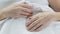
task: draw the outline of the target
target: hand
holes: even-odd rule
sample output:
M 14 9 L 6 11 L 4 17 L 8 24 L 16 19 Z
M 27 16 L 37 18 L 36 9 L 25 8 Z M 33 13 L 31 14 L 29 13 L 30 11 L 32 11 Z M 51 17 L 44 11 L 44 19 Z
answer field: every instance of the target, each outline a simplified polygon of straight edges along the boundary
M 53 17 L 52 13 L 53 15 L 53 13 L 46 12 L 42 12 L 42 13 L 37 14 L 31 17 L 31 18 L 26 24 L 27 30 L 33 32 L 37 32 L 41 30 L 45 27 L 46 27 L 46 26 L 48 23 Z
M 26 18 L 31 16 L 32 14 L 32 6 L 31 6 L 28 4 L 24 2 L 22 3 L 18 3 L 20 4 L 16 3 L 11 5 L 3 9 L 2 11 L 5 16 L 10 17 L 16 18 L 17 17 L 26 17 Z

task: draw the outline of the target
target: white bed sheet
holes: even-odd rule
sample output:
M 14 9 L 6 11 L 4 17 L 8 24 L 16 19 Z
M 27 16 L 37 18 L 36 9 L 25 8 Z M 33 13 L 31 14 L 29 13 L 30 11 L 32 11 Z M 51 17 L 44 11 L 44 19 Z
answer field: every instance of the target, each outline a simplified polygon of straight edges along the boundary
M 1 30 L 0 34 L 60 34 L 60 22 L 55 21 L 50 23 L 49 26 L 42 30 L 38 32 L 30 32 L 26 30 L 25 24 L 27 20 L 25 18 L 22 18 L 18 19 L 11 19 L 6 22 L 3 26 Z

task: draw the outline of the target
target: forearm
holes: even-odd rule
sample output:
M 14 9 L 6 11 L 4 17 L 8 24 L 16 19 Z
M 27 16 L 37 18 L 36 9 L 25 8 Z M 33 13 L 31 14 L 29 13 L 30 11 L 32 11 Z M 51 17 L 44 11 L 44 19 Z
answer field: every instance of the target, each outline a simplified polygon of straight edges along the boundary
M 8 17 L 5 15 L 5 10 L 1 10 L 0 13 L 0 21 L 6 18 Z
M 57 20 L 60 20 L 60 12 L 56 12 L 54 17 L 56 18 L 53 19 Z

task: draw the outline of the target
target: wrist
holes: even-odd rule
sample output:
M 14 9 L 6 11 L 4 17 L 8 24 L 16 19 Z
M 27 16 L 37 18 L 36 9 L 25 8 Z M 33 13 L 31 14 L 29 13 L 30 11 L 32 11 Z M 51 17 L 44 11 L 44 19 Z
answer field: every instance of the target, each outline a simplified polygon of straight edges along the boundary
M 0 12 L 0 21 L 6 18 L 5 14 Z
M 56 12 L 55 15 L 55 20 L 60 20 L 60 12 Z
M 2 20 L 6 18 L 7 18 L 6 11 L 5 10 L 1 10 L 0 13 L 0 20 Z
M 45 12 L 45 14 L 50 15 L 52 21 L 56 20 L 56 12 Z

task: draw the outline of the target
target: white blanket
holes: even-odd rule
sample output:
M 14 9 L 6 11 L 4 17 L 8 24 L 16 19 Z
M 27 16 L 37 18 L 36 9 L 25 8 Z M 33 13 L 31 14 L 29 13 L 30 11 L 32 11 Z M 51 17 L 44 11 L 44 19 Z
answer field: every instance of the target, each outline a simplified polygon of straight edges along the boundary
M 25 24 L 28 20 L 25 19 L 25 18 L 22 18 L 18 19 L 11 19 L 7 21 L 6 20 L 6 24 L 5 22 L 0 32 L 0 34 L 59 34 L 60 32 L 60 23 L 58 22 L 51 22 L 48 27 L 38 32 L 30 32 L 26 30 Z

